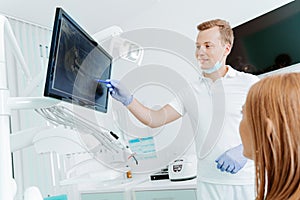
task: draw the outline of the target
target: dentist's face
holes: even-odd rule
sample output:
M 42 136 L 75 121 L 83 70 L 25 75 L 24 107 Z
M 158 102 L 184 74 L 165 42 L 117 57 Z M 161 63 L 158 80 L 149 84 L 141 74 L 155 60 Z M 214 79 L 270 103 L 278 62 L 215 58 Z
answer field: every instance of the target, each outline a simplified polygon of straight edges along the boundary
M 219 27 L 212 27 L 212 28 L 205 30 L 199 32 L 198 35 L 196 43 L 196 59 L 198 60 L 199 64 L 202 69 L 207 69 L 211 68 L 219 61 L 225 64 L 225 59 L 224 61 L 225 56 L 226 46 L 222 43 L 221 38 L 220 32 L 219 31 Z

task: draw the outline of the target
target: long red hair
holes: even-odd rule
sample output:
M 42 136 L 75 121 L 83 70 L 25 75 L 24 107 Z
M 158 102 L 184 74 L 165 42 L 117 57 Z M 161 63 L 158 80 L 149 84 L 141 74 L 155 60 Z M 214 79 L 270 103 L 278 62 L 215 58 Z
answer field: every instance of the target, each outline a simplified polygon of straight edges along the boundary
M 290 73 L 286 74 L 275 75 L 264 78 L 252 86 L 248 94 L 245 106 L 246 116 L 248 120 L 250 132 L 253 139 L 253 145 L 254 159 L 256 167 L 256 190 L 258 200 L 275 200 L 300 199 L 300 120 L 300 73 Z M 273 125 L 272 127 L 271 134 L 267 134 L 267 120 L 271 121 Z

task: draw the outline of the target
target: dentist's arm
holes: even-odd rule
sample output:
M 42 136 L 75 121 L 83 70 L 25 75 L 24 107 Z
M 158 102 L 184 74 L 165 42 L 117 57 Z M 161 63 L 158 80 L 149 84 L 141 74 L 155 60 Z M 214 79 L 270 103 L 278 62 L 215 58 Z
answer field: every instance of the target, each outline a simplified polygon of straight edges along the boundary
M 132 95 L 119 81 L 111 80 L 110 79 L 110 84 L 107 84 L 108 89 L 109 88 L 111 96 L 115 99 L 120 102 L 129 109 L 129 110 L 139 121 L 148 126 L 152 128 L 160 127 L 161 126 L 171 122 L 181 117 L 181 116 L 174 108 L 167 104 L 165 106 L 158 110 L 153 110 L 147 107 L 146 107 L 137 100 Z
M 161 126 L 169 123 L 181 117 L 181 115 L 176 111 L 168 104 L 158 110 L 153 110 L 148 108 L 141 104 L 138 100 L 134 98 L 131 104 L 130 103 L 127 107 L 132 114 L 140 121 L 144 124 L 152 128 L 160 127 Z

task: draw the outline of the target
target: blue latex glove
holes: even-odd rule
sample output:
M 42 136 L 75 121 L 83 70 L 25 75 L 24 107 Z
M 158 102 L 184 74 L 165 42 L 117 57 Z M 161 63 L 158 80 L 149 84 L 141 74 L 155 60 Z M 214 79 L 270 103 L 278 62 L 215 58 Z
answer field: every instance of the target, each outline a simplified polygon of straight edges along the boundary
M 105 82 L 107 87 L 109 88 L 110 93 L 113 98 L 120 102 L 125 106 L 127 106 L 132 102 L 133 98 L 133 97 L 129 91 L 125 86 L 120 83 L 120 81 L 116 80 L 106 80 Z M 102 80 L 101 82 L 103 82 Z
M 238 172 L 239 170 L 243 168 L 247 161 L 247 159 L 243 154 L 243 146 L 241 143 L 240 145 L 235 147 L 228 150 L 216 159 L 215 161 L 217 164 L 217 168 L 221 170 L 222 172 L 225 171 L 234 174 Z

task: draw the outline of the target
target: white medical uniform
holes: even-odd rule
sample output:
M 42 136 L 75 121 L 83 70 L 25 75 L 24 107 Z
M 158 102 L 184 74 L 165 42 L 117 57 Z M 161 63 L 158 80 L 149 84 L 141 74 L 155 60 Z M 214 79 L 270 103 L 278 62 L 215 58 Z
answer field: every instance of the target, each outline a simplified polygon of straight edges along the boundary
M 248 160 L 246 164 L 238 173 L 234 174 L 223 172 L 217 169 L 215 160 L 227 150 L 240 144 L 241 142 L 239 131 L 239 125 L 242 115 L 241 111 L 242 107 L 245 102 L 248 91 L 253 84 L 259 80 L 257 76 L 237 71 L 228 65 L 228 71 L 225 76 L 213 82 L 210 78 L 200 77 L 196 83 L 192 83 L 191 85 L 198 103 L 198 111 L 197 115 L 198 119 L 194 121 L 193 128 L 197 130 L 196 143 L 196 147 L 198 160 L 197 179 L 197 200 L 215 200 L 225 199 L 234 200 L 249 199 L 253 200 L 255 191 L 254 186 L 255 179 L 254 174 L 254 161 Z M 201 148 L 211 133 L 210 128 L 211 123 L 222 123 L 217 134 L 218 136 L 211 145 L 211 150 L 205 155 L 200 155 Z M 214 95 L 214 91 L 221 91 L 214 87 L 221 87 L 223 92 L 223 98 L 218 97 L 217 101 L 224 107 L 221 116 L 223 115 L 221 122 L 211 121 L 219 116 L 213 116 L 213 106 L 212 99 Z M 176 111 L 182 115 L 189 112 L 186 108 L 185 103 L 175 100 L 169 103 Z

